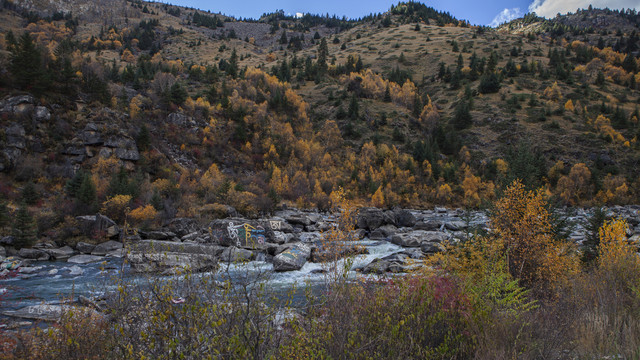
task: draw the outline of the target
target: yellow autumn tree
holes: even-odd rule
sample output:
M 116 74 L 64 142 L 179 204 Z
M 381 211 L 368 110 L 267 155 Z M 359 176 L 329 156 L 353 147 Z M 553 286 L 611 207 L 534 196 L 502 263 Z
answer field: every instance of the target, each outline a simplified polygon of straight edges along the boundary
M 623 135 L 612 127 L 611 124 L 610 119 L 601 114 L 595 119 L 593 124 L 597 131 L 606 139 L 613 142 L 620 143 L 624 144 L 626 141 Z
M 561 91 L 556 81 L 550 86 L 548 87 L 544 90 L 543 95 L 546 98 L 553 101 L 557 101 L 561 99 L 562 95 Z
M 383 190 L 381 185 L 372 196 L 371 201 L 374 207 L 381 208 L 384 206 L 385 200 Z
M 129 49 L 125 49 L 122 53 L 121 58 L 121 60 L 127 62 L 131 63 L 135 62 L 135 57 Z
M 157 217 L 158 213 L 156 209 L 152 205 L 148 204 L 149 205 L 139 207 L 133 210 L 129 213 L 129 217 L 133 223 L 138 224 L 149 222 L 153 220 Z
M 132 199 L 131 195 L 116 195 L 109 198 L 102 204 L 101 213 L 118 223 L 122 223 L 124 220 L 128 212 L 128 208 Z
M 600 228 L 599 233 L 600 241 L 598 249 L 598 270 L 597 274 L 598 278 L 606 281 L 607 285 L 616 288 L 616 296 L 627 296 L 631 295 L 637 298 L 637 289 L 640 285 L 640 281 L 637 275 L 640 270 L 640 259 L 637 254 L 635 248 L 629 244 L 626 236 L 627 224 L 624 220 L 615 219 L 607 222 Z
M 479 193 L 481 185 L 481 181 L 480 177 L 473 175 L 473 174 L 468 166 L 466 166 L 464 174 L 464 178 L 462 183 L 462 187 L 464 191 L 464 199 L 466 204 L 471 207 L 477 207 L 480 203 L 480 197 Z
M 574 104 L 573 103 L 571 99 L 570 99 L 565 103 L 564 108 L 567 112 L 568 111 L 574 112 L 575 110 Z
M 599 191 L 596 197 L 599 202 L 607 204 L 611 203 L 620 204 L 628 202 L 629 192 L 629 188 L 624 177 L 625 176 L 617 175 L 607 174 L 603 182 L 603 189 Z
M 508 163 L 504 160 L 500 158 L 499 158 L 495 160 L 495 163 L 496 169 L 501 176 L 503 177 L 507 174 L 509 167 Z
M 560 160 L 558 160 L 550 169 L 547 174 L 548 176 L 549 181 L 553 184 L 557 183 L 557 182 L 562 175 L 564 171 L 565 167 L 564 162 Z
M 140 94 L 139 94 L 132 98 L 130 102 L 129 107 L 129 113 L 131 118 L 133 119 L 137 118 L 140 113 L 142 110 L 144 103 L 144 97 Z
M 451 186 L 445 183 L 440 185 L 439 185 L 436 192 L 436 199 L 442 204 L 446 203 L 450 201 L 453 195 L 452 188 L 451 190 Z
M 588 196 L 591 192 L 590 179 L 591 181 L 591 173 L 587 166 L 583 163 L 576 163 L 571 169 L 568 175 L 562 177 L 558 180 L 557 187 L 557 192 L 566 204 L 575 205 Z
M 510 274 L 524 285 L 546 292 L 552 291 L 554 286 L 562 284 L 570 275 L 577 273 L 579 266 L 578 258 L 572 247 L 565 242 L 554 238 L 552 221 L 542 189 L 535 191 L 528 191 L 521 182 L 515 181 L 505 191 L 504 196 L 495 203 L 495 210 L 491 219 L 494 239 L 501 244 L 507 263 L 507 267 Z

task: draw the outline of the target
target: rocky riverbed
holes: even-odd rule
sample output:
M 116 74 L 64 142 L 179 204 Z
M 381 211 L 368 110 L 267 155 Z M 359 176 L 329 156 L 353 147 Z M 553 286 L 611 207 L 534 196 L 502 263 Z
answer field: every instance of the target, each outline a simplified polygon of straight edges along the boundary
M 145 273 L 154 276 L 174 276 L 187 268 L 195 272 L 225 273 L 256 272 L 270 272 L 270 283 L 285 292 L 296 282 L 322 280 L 323 264 L 329 252 L 335 257 L 353 256 L 350 274 L 362 273 L 367 274 L 404 273 L 422 266 L 424 259 L 434 253 L 445 251 L 444 243 L 462 241 L 479 232 L 489 231 L 489 220 L 486 212 L 439 208 L 420 210 L 362 208 L 358 213 L 355 229 L 348 234 L 348 239 L 328 249 L 322 235 L 336 226 L 336 218 L 332 215 L 293 209 L 287 209 L 276 212 L 273 217 L 258 220 L 238 218 L 219 219 L 203 224 L 194 219 L 180 218 L 152 231 L 130 231 L 125 234 L 113 221 L 101 215 L 79 217 L 78 221 L 84 233 L 104 233 L 109 240 L 96 245 L 80 241 L 75 246 L 56 247 L 46 242 L 32 249 L 13 250 L 10 237 L 3 238 L 0 249 L 1 273 L 6 278 L 0 281 L 0 291 L 7 293 L 3 314 L 7 316 L 51 321 L 66 305 L 57 301 L 65 297 L 90 307 L 98 293 L 98 282 L 106 283 L 122 269 L 135 276 Z M 630 242 L 638 243 L 640 239 L 640 206 L 608 207 L 609 215 L 625 219 L 629 225 L 628 234 Z M 569 238 L 579 244 L 586 239 L 585 225 L 593 209 L 569 209 L 563 212 L 571 228 Z

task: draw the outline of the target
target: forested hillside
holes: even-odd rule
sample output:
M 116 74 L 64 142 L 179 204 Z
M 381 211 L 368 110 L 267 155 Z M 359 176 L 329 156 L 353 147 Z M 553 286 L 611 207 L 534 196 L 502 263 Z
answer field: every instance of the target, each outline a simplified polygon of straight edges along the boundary
M 44 1 L 3 1 L 0 24 L 2 115 L 0 126 L 2 219 L 23 204 L 36 214 L 40 232 L 64 227 L 65 216 L 101 212 L 116 218 L 127 207 L 134 223 L 186 216 L 224 216 L 235 211 L 250 216 L 268 213 L 281 204 L 324 210 L 331 206 L 331 194 L 341 187 L 356 202 L 380 207 L 481 206 L 517 177 L 529 188 L 542 187 L 562 205 L 625 204 L 638 198 L 638 96 L 638 17 L 634 11 L 587 10 L 548 21 L 531 15 L 496 29 L 475 26 L 418 3 L 401 3 L 386 12 L 357 19 L 309 15 L 297 19 L 278 12 L 263 15 L 259 20 L 244 19 L 163 4 L 136 1 L 80 3 L 68 7 Z

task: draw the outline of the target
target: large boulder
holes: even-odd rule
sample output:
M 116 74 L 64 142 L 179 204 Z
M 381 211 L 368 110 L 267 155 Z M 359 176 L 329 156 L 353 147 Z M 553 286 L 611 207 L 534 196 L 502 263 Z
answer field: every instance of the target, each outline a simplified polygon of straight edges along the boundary
M 37 122 L 49 121 L 51 118 L 51 114 L 49 110 L 46 107 L 42 106 L 36 106 L 33 111 L 32 115 L 32 119 Z
M 34 105 L 36 100 L 33 96 L 29 95 L 17 95 L 19 96 L 8 97 L 0 101 L 0 113 L 11 113 L 18 112 L 21 105 Z
M 372 259 L 371 263 L 367 264 L 361 271 L 366 274 L 384 274 L 388 270 L 390 263 L 390 262 L 381 259 L 381 258 L 377 258 L 373 260 Z
M 312 218 L 302 213 L 295 213 L 297 214 L 292 214 L 286 217 L 286 221 L 291 224 L 296 225 L 310 226 L 310 225 L 316 221 L 312 221 Z
M 78 307 L 66 305 L 39 304 L 41 305 L 35 305 L 29 306 L 16 310 L 3 311 L 2 314 L 6 316 L 37 320 L 54 322 L 55 321 L 59 321 L 61 317 L 64 313 L 72 311 L 76 314 L 80 313 L 83 317 L 100 316 L 95 310 L 84 307 Z
M 420 268 L 423 264 L 421 260 L 418 260 L 405 252 L 399 252 L 386 256 L 386 257 L 374 259 L 372 262 L 365 266 L 362 270 L 363 273 L 367 273 L 382 274 L 386 272 L 401 273 L 409 272 Z
M 143 237 L 147 239 L 158 240 L 168 240 L 172 239 L 176 237 L 176 234 L 170 231 L 151 231 L 144 233 Z
M 106 242 L 99 244 L 95 247 L 91 253 L 92 255 L 99 256 L 104 256 L 116 250 L 122 249 L 124 245 L 120 242 L 111 240 Z
M 181 237 L 199 230 L 200 228 L 196 220 L 191 218 L 174 218 L 170 223 L 165 226 L 166 230 L 173 233 L 178 237 Z
M 110 238 L 113 238 L 120 235 L 120 229 L 114 221 L 103 215 L 98 214 L 96 215 L 92 215 L 80 216 L 76 217 L 80 225 L 80 229 L 84 235 L 89 236 L 104 235 Z
M 391 239 L 392 243 L 405 247 L 420 247 L 423 242 L 442 242 L 448 238 L 447 234 L 441 232 L 429 231 L 418 230 L 407 233 L 393 235 Z
M 63 246 L 65 247 L 54 249 L 47 249 L 45 250 L 50 256 L 56 260 L 64 260 L 70 258 L 73 254 L 74 256 L 74 251 L 71 247 L 67 246 Z
M 446 251 L 446 249 L 441 243 L 435 242 L 422 242 L 420 246 L 421 251 L 426 254 L 432 254 Z
M 396 223 L 398 227 L 412 227 L 416 224 L 417 220 L 415 216 L 408 210 L 404 209 L 397 209 L 399 210 L 395 210 Z
M 432 231 L 437 230 L 441 228 L 443 224 L 440 222 L 436 220 L 429 220 L 425 221 L 420 221 L 415 224 L 414 227 L 415 230 L 421 230 Z
M 294 227 L 289 223 L 285 220 L 283 218 L 275 217 L 276 218 L 269 219 L 268 222 L 268 227 L 275 232 L 292 233 L 294 232 Z
M 375 208 L 363 208 L 359 210 L 357 217 L 357 227 L 361 229 L 365 229 L 369 231 L 375 230 L 379 227 L 384 224 L 385 217 L 383 211 L 379 209 Z
M 100 256 L 81 254 L 83 255 L 77 255 L 73 256 L 67 260 L 68 263 L 79 264 L 86 264 L 94 262 L 98 262 L 104 260 L 104 257 Z
M 339 242 L 335 242 L 323 244 L 319 244 L 317 248 L 313 249 L 311 260 L 313 262 L 322 262 L 331 261 L 342 258 L 365 254 L 369 254 L 369 250 L 364 246 L 353 243 L 349 241 L 341 241 Z
M 248 262 L 254 259 L 254 254 L 252 251 L 240 248 L 233 246 L 231 246 L 224 249 L 221 255 L 221 261 L 228 263 Z
M 224 249 L 219 246 L 208 244 L 183 243 L 168 241 L 142 240 L 128 244 L 127 259 L 135 271 L 142 272 L 159 272 L 174 268 L 188 269 L 195 272 L 215 269 L 218 264 L 218 258 Z
M 459 231 L 468 227 L 468 225 L 465 221 L 459 220 L 452 220 L 445 223 L 445 228 L 452 231 Z
M 266 242 L 275 243 L 282 240 L 277 239 L 270 221 L 256 221 L 237 218 L 231 218 L 229 219 L 220 219 L 212 221 L 209 225 L 209 229 L 211 229 L 212 241 L 216 242 L 224 246 L 237 246 L 235 247 L 254 250 L 259 249 L 264 249 Z
M 301 243 L 297 243 L 292 245 L 286 250 L 280 253 L 273 258 L 274 271 L 291 271 L 300 270 L 304 265 L 309 258 L 311 254 L 311 247 L 305 244 Z
M 123 136 L 114 136 L 109 138 L 104 142 L 104 146 L 108 148 L 113 148 L 116 156 L 119 160 L 138 161 L 140 158 L 139 152 L 137 146 L 134 140 Z
M 43 250 L 37 249 L 23 248 L 19 250 L 18 254 L 21 258 L 28 259 L 43 261 L 49 260 L 50 256 L 48 253 Z
M 91 253 L 94 249 L 96 246 L 97 245 L 87 243 L 85 242 L 78 242 L 76 245 L 76 250 L 81 253 L 84 254 L 91 254 Z
M 279 231 L 274 231 L 274 242 L 277 244 L 282 244 L 299 241 L 299 238 L 294 234 L 290 233 L 286 233 Z
M 384 240 L 396 234 L 398 230 L 394 225 L 384 225 L 373 231 L 369 237 L 370 239 L 375 240 Z

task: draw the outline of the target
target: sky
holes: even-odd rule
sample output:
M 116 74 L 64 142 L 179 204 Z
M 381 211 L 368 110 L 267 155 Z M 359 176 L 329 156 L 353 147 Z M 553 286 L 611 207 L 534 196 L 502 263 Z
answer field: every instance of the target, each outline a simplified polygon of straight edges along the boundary
M 473 25 L 485 25 L 496 26 L 504 22 L 520 17 L 529 12 L 535 12 L 539 15 L 549 18 L 559 13 L 575 12 L 578 8 L 587 8 L 590 4 L 597 8 L 608 7 L 612 9 L 632 8 L 640 10 L 640 0 L 489 0 L 482 1 L 474 0 L 428 0 L 423 2 L 427 5 L 441 11 L 449 11 L 455 18 L 469 20 Z M 281 9 L 288 14 L 305 13 L 338 15 L 350 18 L 357 18 L 373 13 L 384 12 L 388 10 L 392 4 L 397 4 L 398 0 L 333 0 L 311 1 L 289 0 L 247 0 L 225 1 L 189 0 L 162 0 L 167 3 L 195 8 L 242 18 L 258 18 L 264 13 L 268 13 Z

